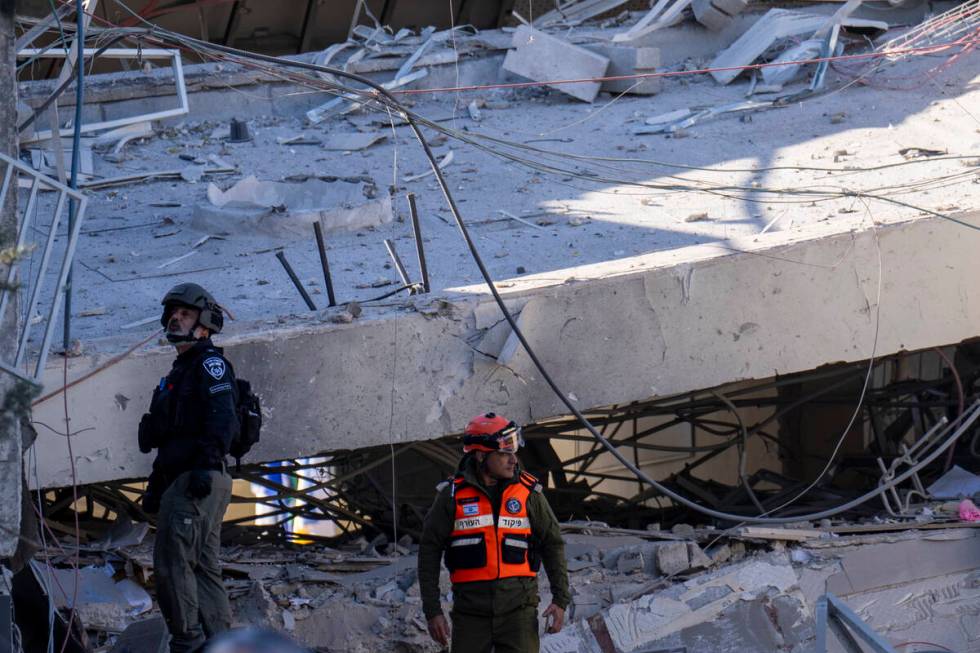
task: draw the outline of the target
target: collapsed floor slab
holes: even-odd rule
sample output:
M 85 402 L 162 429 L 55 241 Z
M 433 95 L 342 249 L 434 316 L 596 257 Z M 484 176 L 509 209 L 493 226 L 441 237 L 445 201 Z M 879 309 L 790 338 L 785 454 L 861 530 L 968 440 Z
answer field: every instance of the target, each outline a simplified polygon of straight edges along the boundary
M 804 371 L 829 363 L 953 343 L 976 336 L 980 310 L 975 283 L 980 264 L 966 226 L 937 218 L 924 218 L 868 227 L 855 219 L 852 231 L 841 233 L 841 223 L 650 254 L 510 280 L 505 297 L 542 360 L 574 402 L 584 408 L 675 394 L 735 381 Z M 261 394 L 267 417 L 263 440 L 251 456 L 254 461 L 290 458 L 324 451 L 433 438 L 459 432 L 471 414 L 492 408 L 524 423 L 566 413 L 521 349 L 507 345 L 512 333 L 481 286 L 455 288 L 438 297 L 416 298 L 389 307 L 369 308 L 352 324 L 332 324 L 337 308 L 312 316 L 303 327 L 253 325 L 224 340 L 229 358 Z M 137 451 L 135 429 L 155 381 L 168 370 L 173 353 L 168 348 L 155 348 L 125 359 L 69 389 L 68 405 L 77 483 L 146 476 L 151 460 Z M 64 438 L 43 428 L 36 448 L 40 486 L 62 486 L 73 480 Z M 57 428 L 65 424 L 61 397 L 52 397 L 35 407 L 35 420 Z M 68 379 L 77 379 L 112 360 L 109 354 L 69 359 Z M 44 379 L 49 389 L 61 386 L 61 362 L 50 366 Z M 980 213 L 958 215 L 967 225 L 980 225 Z M 505 366 L 497 363 L 502 351 L 512 351 Z M 122 349 L 118 340 L 104 345 L 107 351 Z

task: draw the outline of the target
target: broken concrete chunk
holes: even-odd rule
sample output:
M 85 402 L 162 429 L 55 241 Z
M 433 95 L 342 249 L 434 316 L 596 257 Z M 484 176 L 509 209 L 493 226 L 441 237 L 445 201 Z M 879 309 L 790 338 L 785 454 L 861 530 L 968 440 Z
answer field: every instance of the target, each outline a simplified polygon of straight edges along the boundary
M 385 134 L 353 132 L 351 133 L 333 133 L 328 135 L 325 139 L 322 144 L 323 149 L 334 151 L 357 151 L 366 149 L 385 140 Z
M 261 628 L 278 628 L 280 623 L 277 606 L 261 581 L 252 581 L 246 596 L 236 602 L 236 617 L 242 623 Z
M 314 646 L 322 650 L 371 650 L 362 646 L 364 642 L 370 641 L 372 634 L 372 627 L 377 623 L 382 612 L 376 607 L 355 603 L 348 599 L 331 601 L 313 611 L 309 617 L 295 623 L 294 636 L 299 642 L 308 646 Z
M 603 602 L 599 596 L 590 592 L 581 592 L 574 595 L 572 605 L 571 619 L 578 620 L 587 619 L 596 614 L 603 608 Z
M 666 575 L 673 575 L 690 569 L 690 561 L 686 542 L 664 542 L 657 545 L 655 556 L 657 569 L 662 573 Z
M 692 7 L 696 20 L 709 29 L 719 32 L 730 24 L 735 16 L 742 12 L 748 4 L 747 0 L 693 0 Z
M 612 605 L 604 619 L 609 634 L 618 651 L 631 651 L 680 629 L 670 627 L 674 624 L 692 625 L 703 621 L 705 617 L 700 618 L 696 621 L 692 620 L 691 615 L 696 613 L 683 603 L 674 599 L 655 595 L 647 595 L 628 603 Z M 706 611 L 711 604 L 701 609 Z
M 644 570 L 644 557 L 642 551 L 627 551 L 618 557 L 616 565 L 619 573 L 624 574 L 632 573 Z
M 630 582 L 621 582 L 616 583 L 609 588 L 610 602 L 617 603 L 635 598 L 639 595 L 646 593 L 646 588 L 649 587 L 649 583 L 644 581 Z
M 207 192 L 209 203 L 197 205 L 191 226 L 204 232 L 234 235 L 270 234 L 281 237 L 309 237 L 313 223 L 319 221 L 324 231 L 355 230 L 387 223 L 394 219 L 390 197 L 386 196 L 374 201 L 364 202 L 366 185 L 360 182 L 352 183 L 341 180 L 330 182 L 312 179 L 299 183 L 261 181 L 252 175 L 223 192 L 215 184 L 210 184 Z
M 504 70 L 535 81 L 592 79 L 606 75 L 610 63 L 609 59 L 584 48 L 524 25 L 514 32 L 513 49 L 508 51 L 503 64 Z M 553 88 L 585 102 L 592 102 L 600 91 L 601 84 L 597 82 L 579 82 L 563 84 L 548 84 Z
M 732 588 L 726 585 L 714 585 L 706 588 L 703 592 L 692 597 L 686 600 L 686 604 L 693 610 L 697 610 L 704 606 L 727 596 L 733 592 Z
M 654 73 L 661 64 L 660 48 L 620 46 L 601 44 L 591 44 L 584 47 L 610 60 L 610 64 L 605 77 L 631 77 L 627 79 L 602 81 L 601 91 L 613 93 L 625 93 L 637 95 L 653 95 L 661 90 L 661 79 L 657 77 L 637 78 L 630 76 Z
M 688 542 L 687 544 L 689 560 L 689 565 L 691 569 L 697 569 L 710 567 L 713 563 L 711 559 L 705 554 L 696 542 Z

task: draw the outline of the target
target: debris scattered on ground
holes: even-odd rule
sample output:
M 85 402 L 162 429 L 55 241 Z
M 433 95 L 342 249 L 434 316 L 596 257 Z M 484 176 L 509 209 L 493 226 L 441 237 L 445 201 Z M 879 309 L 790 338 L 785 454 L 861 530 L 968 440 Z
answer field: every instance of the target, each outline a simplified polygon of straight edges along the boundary
M 382 132 L 376 134 L 355 132 L 353 133 L 329 133 L 321 145 L 325 150 L 344 151 L 358 151 L 366 149 L 376 144 L 385 140 L 385 136 Z
M 152 599 L 145 589 L 131 579 L 113 580 L 117 572 L 111 565 L 85 567 L 78 570 L 54 567 L 38 562 L 31 562 L 31 568 L 42 587 L 48 588 L 47 593 L 53 600 L 56 608 L 76 608 L 83 623 L 89 628 L 121 633 L 134 618 L 152 609 Z
M 805 650 L 814 643 L 814 604 L 826 591 L 836 594 L 892 642 L 926 628 L 944 645 L 958 651 L 967 636 L 958 628 L 955 604 L 980 602 L 980 584 L 966 582 L 980 565 L 980 529 L 952 529 L 949 522 L 820 526 L 804 523 L 790 527 L 750 526 L 728 531 L 678 525 L 675 532 L 613 528 L 594 522 L 562 524 L 573 597 L 564 631 L 542 638 L 542 652 L 597 651 L 607 636 L 616 651 L 653 650 L 715 650 L 735 646 L 746 651 Z M 426 631 L 416 576 L 416 544 L 406 535 L 395 545 L 382 537 L 351 540 L 340 549 L 316 543 L 300 546 L 255 543 L 223 547 L 222 568 L 236 623 L 284 630 L 304 645 L 324 650 L 375 651 L 385 650 L 438 651 Z M 142 531 L 146 524 L 128 524 L 112 553 L 82 552 L 78 606 L 84 624 L 109 651 L 155 651 L 162 627 L 142 585 L 152 577 L 151 539 L 137 542 L 130 533 Z M 926 596 L 945 586 L 959 589 L 935 595 L 934 610 L 897 629 L 916 608 L 901 596 Z M 69 596 L 74 588 L 68 554 L 50 572 Z M 546 574 L 539 578 L 546 608 L 549 589 Z M 42 587 L 49 567 L 35 565 Z M 448 575 L 445 571 L 441 587 L 448 606 Z M 846 534 L 831 532 L 836 528 L 864 529 Z M 893 532 L 874 532 L 881 526 L 891 526 Z M 66 539 L 62 545 L 70 555 L 72 546 Z
M 727 84 L 731 82 L 743 72 L 742 67 L 751 65 L 777 41 L 809 33 L 816 33 L 826 26 L 829 19 L 825 16 L 810 14 L 788 9 L 772 8 L 729 47 L 717 55 L 711 63 L 712 77 L 721 84 Z M 888 24 L 877 21 L 846 17 L 839 19 L 843 26 L 874 28 L 887 30 Z
M 356 230 L 388 223 L 394 219 L 390 197 L 386 196 L 376 200 L 364 201 L 374 187 L 373 183 L 337 181 L 329 182 L 313 178 L 298 183 L 265 181 L 250 175 L 224 192 L 213 183 L 207 189 L 208 203 L 195 207 L 193 226 L 201 231 L 236 236 L 258 232 L 284 237 L 309 237 L 312 231 L 312 223 L 319 221 L 324 231 Z
M 416 174 L 404 176 L 401 180 L 406 183 L 417 181 L 434 174 L 434 172 L 431 168 Z M 453 150 L 448 150 L 437 163 L 439 169 L 444 169 L 453 162 L 455 155 Z
M 556 3 L 556 8 L 540 16 L 536 17 L 533 23 L 535 27 L 541 28 L 559 24 L 571 26 L 576 25 L 626 4 L 629 0 L 582 0 L 578 2 L 567 2 L 559 7 Z

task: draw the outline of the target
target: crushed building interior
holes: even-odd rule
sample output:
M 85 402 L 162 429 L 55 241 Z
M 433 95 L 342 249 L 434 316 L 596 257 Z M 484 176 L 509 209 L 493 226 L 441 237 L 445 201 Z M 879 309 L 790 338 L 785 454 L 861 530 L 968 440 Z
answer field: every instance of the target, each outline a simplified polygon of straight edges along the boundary
M 563 630 L 540 634 L 545 653 L 980 652 L 980 256 L 980 0 L 372 0 L 259 2 L 255 0 L 0 0 L 0 492 L 0 651 L 118 653 L 169 650 L 154 555 L 158 516 L 144 509 L 153 462 L 137 438 L 141 417 L 175 357 L 160 299 L 180 281 L 205 285 L 228 318 L 216 340 L 261 400 L 262 439 L 228 469 L 235 481 L 221 529 L 220 573 L 236 625 L 277 631 L 312 652 L 440 652 L 422 610 L 418 563 L 426 516 L 440 483 L 458 471 L 467 421 L 490 410 L 522 425 L 521 468 L 534 475 L 560 524 L 571 593 Z M 540 613 L 551 603 L 551 581 L 542 573 Z M 452 605 L 448 570 L 443 569 L 442 605 Z

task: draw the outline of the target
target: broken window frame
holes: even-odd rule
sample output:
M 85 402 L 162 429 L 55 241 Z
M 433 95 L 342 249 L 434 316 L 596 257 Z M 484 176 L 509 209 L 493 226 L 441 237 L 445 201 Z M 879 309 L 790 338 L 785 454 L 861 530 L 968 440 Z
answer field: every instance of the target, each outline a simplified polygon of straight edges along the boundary
M 29 196 L 20 220 L 15 248 L 16 253 L 24 249 L 29 231 L 34 228 L 41 232 L 44 243 L 40 265 L 36 274 L 32 272 L 25 289 L 29 289 L 27 311 L 21 322 L 17 324 L 17 346 L 13 360 L 0 359 L 0 369 L 30 383 L 39 384 L 43 373 L 66 286 L 69 272 L 89 199 L 80 192 L 32 169 L 23 163 L 0 153 L 0 166 L 5 167 L 0 185 L 0 207 L 4 206 L 11 187 L 16 193 L 21 186 L 21 175 L 28 177 L 26 186 Z M 74 223 L 70 225 L 67 244 L 60 265 L 57 287 L 51 298 L 42 341 L 33 373 L 24 373 L 20 369 L 26 362 L 33 315 L 40 301 L 47 271 L 52 262 L 54 244 L 67 202 L 74 202 Z M 34 225 L 37 221 L 37 198 L 41 189 L 58 192 L 53 218 L 47 233 Z M 12 260 L 0 285 L 0 322 L 15 293 L 14 286 L 20 266 Z
M 171 63 L 179 106 L 175 108 L 144 114 L 91 123 L 81 124 L 79 131 L 85 133 L 116 128 L 142 122 L 146 122 L 185 115 L 189 113 L 189 104 L 180 51 L 175 49 L 153 48 L 110 48 L 98 54 L 99 58 L 124 59 L 148 59 L 152 60 L 169 59 Z M 46 50 L 33 48 L 18 51 L 17 58 L 65 58 L 69 54 L 62 50 Z M 28 138 L 21 139 L 23 143 L 42 141 L 52 138 L 52 130 L 38 131 Z M 87 59 L 95 56 L 99 49 L 85 48 L 82 55 Z M 59 136 L 71 136 L 74 132 L 73 126 L 59 130 Z

